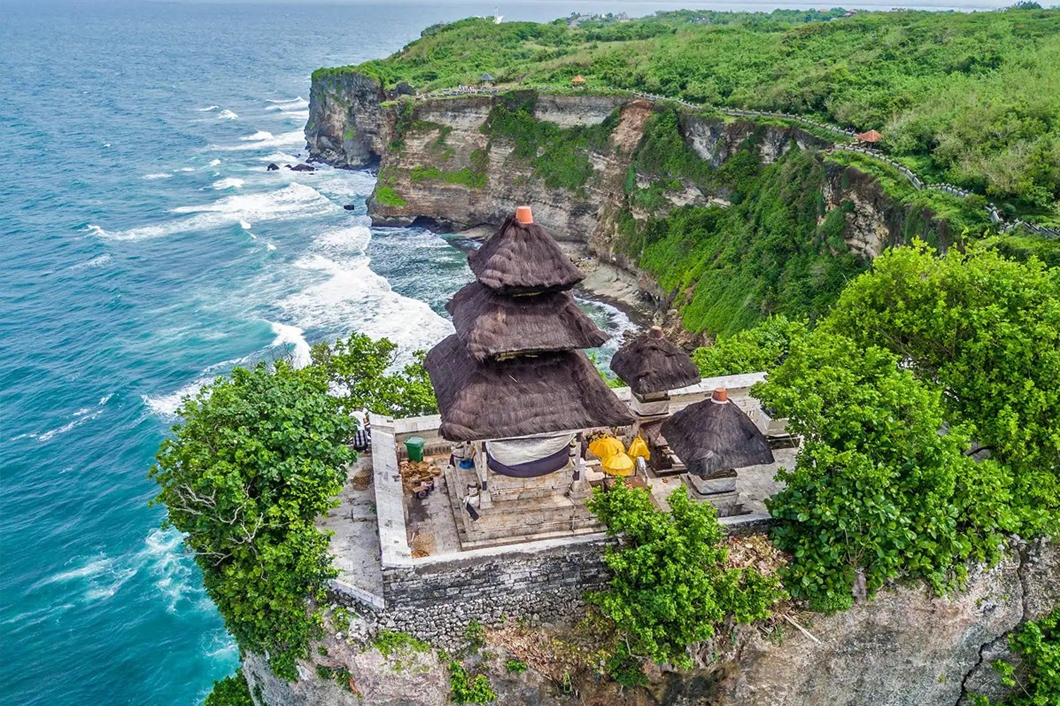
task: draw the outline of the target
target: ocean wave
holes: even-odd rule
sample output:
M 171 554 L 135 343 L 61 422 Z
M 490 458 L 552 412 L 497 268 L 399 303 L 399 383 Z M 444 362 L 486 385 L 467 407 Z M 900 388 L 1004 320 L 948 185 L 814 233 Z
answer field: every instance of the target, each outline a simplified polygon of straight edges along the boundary
M 309 108 L 309 102 L 300 96 L 289 100 L 281 100 L 267 99 L 267 102 L 273 104 L 265 109 L 271 111 L 282 111 L 303 110 Z
M 140 398 L 153 414 L 165 420 L 169 421 L 177 419 L 177 412 L 185 398 L 196 396 L 201 388 L 212 380 L 212 376 L 202 376 L 171 393 L 155 396 L 143 394 Z
M 181 601 L 188 600 L 196 610 L 211 610 L 204 589 L 198 584 L 190 557 L 185 556 L 181 549 L 183 535 L 173 529 L 152 529 L 141 546 L 119 557 L 114 557 L 101 553 L 79 566 L 59 572 L 38 582 L 33 588 L 59 583 L 79 585 L 81 602 L 94 603 L 110 599 L 135 576 L 142 573 L 148 575 L 152 586 L 166 600 L 168 612 L 175 613 Z
M 170 212 L 190 217 L 114 232 L 107 231 L 98 226 L 88 225 L 89 232 L 102 238 L 119 241 L 131 241 L 168 236 L 181 232 L 208 230 L 228 225 L 322 215 L 337 210 L 337 206 L 313 188 L 292 181 L 287 186 L 275 191 L 250 194 L 237 194 L 225 197 L 211 203 L 175 208 Z
M 200 112 L 211 112 L 219 109 L 220 106 L 215 105 L 211 105 L 206 107 L 200 108 L 197 110 Z
M 388 281 L 370 269 L 370 261 L 365 251 L 372 234 L 368 226 L 358 226 L 330 230 L 321 234 L 307 253 L 293 263 L 295 268 L 324 276 L 279 301 L 279 306 L 296 325 L 303 329 L 323 330 L 333 335 L 343 335 L 351 331 L 363 333 L 375 338 L 386 337 L 399 345 L 402 362 L 408 359 L 412 351 L 429 347 L 452 332 L 452 324 L 424 302 L 403 296 L 393 291 Z
M 64 434 L 100 416 L 106 410 L 102 409 L 112 396 L 108 395 L 99 400 L 95 408 L 91 407 L 83 407 L 72 413 L 70 421 L 60 426 L 43 432 L 22 434 L 14 439 L 33 438 L 40 442 L 46 442 L 57 436 Z
M 213 189 L 222 190 L 232 188 L 240 188 L 244 186 L 246 180 L 232 177 L 228 177 L 216 181 L 211 185 Z
M 221 111 L 218 115 L 218 119 L 224 119 L 229 120 L 238 118 L 238 116 L 235 112 L 226 109 Z
M 303 145 L 305 141 L 304 131 L 300 129 L 276 135 L 266 131 L 259 131 L 253 134 L 239 138 L 241 144 L 231 145 L 211 145 L 211 149 L 222 151 L 233 151 L 250 150 L 266 148 L 277 148 Z
M 161 172 L 157 173 L 152 173 L 144 175 L 142 178 L 146 180 L 152 180 L 167 179 L 172 178 L 173 174 L 166 172 Z
M 239 224 L 242 229 L 246 231 L 250 230 L 252 226 L 248 221 L 244 220 L 240 220 Z
M 208 166 L 212 167 L 217 166 L 221 164 L 222 160 L 215 158 L 209 162 Z
M 268 322 L 276 336 L 272 343 L 272 347 L 283 347 L 289 352 L 291 364 L 298 369 L 304 367 L 310 363 L 310 347 L 303 334 L 303 329 L 296 326 L 288 325 L 275 322 Z
M 111 254 L 103 254 L 94 257 L 86 261 L 72 265 L 68 269 L 72 271 L 77 271 L 92 268 L 98 268 L 103 266 L 110 262 L 111 258 Z M 98 227 L 96 227 L 96 231 L 102 231 Z M 95 234 L 97 233 L 94 231 L 89 231 Z

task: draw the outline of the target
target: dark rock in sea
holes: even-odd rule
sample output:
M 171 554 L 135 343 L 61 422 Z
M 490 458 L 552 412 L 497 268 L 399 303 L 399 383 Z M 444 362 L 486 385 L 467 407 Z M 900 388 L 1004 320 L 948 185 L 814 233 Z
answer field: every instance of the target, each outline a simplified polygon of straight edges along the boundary
M 301 163 L 292 167 L 288 166 L 292 171 L 305 172 L 311 172 L 316 171 L 314 167 L 307 164 Z
M 280 169 L 278 165 L 274 163 L 270 163 L 267 167 L 267 171 L 276 171 Z
M 346 210 L 351 211 L 355 210 L 355 205 L 351 204 L 347 204 L 342 207 Z

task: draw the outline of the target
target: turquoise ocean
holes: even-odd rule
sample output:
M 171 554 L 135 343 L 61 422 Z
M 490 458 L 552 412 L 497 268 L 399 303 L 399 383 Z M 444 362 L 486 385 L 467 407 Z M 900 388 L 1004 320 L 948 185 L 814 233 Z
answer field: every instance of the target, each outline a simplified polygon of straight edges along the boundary
M 309 344 L 358 331 L 399 342 L 404 355 L 432 344 L 452 331 L 443 304 L 470 276 L 464 256 L 441 235 L 422 229 L 372 229 L 364 211 L 374 174 L 325 168 L 315 173 L 265 172 L 268 162 L 293 163 L 303 158 L 310 71 L 388 55 L 434 22 L 499 12 L 511 19 L 546 20 L 578 11 L 643 13 L 692 3 L 593 2 L 313 4 L 7 1 L 0 5 L 0 534 L 0 703 L 24 706 L 147 704 L 192 706 L 237 665 L 238 654 L 175 531 L 160 529 L 165 510 L 147 505 L 156 490 L 145 474 L 183 396 L 233 367 L 279 356 L 306 357 Z M 616 337 L 632 325 L 622 313 L 604 304 L 585 303 L 593 318 Z M 726 3 L 756 9 L 775 6 Z

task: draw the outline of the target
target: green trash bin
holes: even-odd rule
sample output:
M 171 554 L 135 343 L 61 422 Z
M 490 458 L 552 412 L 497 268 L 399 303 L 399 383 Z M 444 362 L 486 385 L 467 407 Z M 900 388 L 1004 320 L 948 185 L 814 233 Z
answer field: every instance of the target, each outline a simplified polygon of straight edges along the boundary
M 423 438 L 414 436 L 406 439 L 405 442 L 409 460 L 412 461 L 419 462 L 423 461 L 423 456 L 425 441 Z

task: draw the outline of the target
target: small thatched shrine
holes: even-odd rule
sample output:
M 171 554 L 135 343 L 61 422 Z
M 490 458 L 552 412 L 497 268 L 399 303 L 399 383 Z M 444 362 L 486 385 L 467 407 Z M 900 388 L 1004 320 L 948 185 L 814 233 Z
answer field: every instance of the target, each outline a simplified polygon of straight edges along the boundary
M 474 497 L 482 519 L 467 532 L 482 535 L 484 526 L 506 522 L 519 523 L 518 513 L 529 515 L 535 501 L 542 521 L 534 532 L 524 531 L 526 537 L 551 531 L 548 518 L 555 514 L 555 525 L 570 528 L 585 504 L 571 502 L 572 493 L 588 493 L 581 480 L 580 435 L 585 430 L 629 425 L 634 421 L 627 406 L 617 398 L 581 349 L 600 346 L 608 337 L 579 309 L 569 290 L 584 277 L 545 230 L 533 222 L 529 207 L 521 207 L 468 260 L 477 280 L 461 289 L 447 305 L 457 332 L 437 344 L 424 359 L 439 405 L 441 417 L 440 435 L 446 440 L 471 444 L 476 481 L 465 470 L 455 470 Z M 514 532 L 513 527 L 495 527 L 495 533 Z M 504 500 L 514 501 L 505 517 Z
M 629 386 L 636 397 L 641 401 L 666 400 L 668 391 L 698 384 L 701 379 L 698 369 L 687 353 L 665 338 L 661 327 L 654 326 L 644 335 L 639 336 L 622 347 L 613 357 L 610 366 L 612 371 Z
M 662 436 L 691 473 L 706 479 L 718 474 L 727 474 L 738 468 L 773 463 L 774 459 L 768 440 L 750 418 L 728 398 L 726 390 L 718 389 L 710 398 L 689 406 L 671 416 L 661 426 Z

